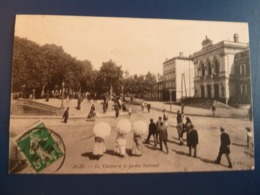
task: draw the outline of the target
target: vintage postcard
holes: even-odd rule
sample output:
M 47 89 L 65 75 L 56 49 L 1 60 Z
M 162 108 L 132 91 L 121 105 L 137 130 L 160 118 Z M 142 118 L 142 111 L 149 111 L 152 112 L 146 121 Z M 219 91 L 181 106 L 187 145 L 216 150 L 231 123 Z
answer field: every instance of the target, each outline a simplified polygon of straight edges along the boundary
M 254 170 L 254 132 L 253 123 L 249 36 L 247 23 L 158 19 L 124 18 L 36 15 L 16 15 L 13 52 L 10 124 L 9 172 L 15 174 L 111 174 L 134 173 L 161 173 Z

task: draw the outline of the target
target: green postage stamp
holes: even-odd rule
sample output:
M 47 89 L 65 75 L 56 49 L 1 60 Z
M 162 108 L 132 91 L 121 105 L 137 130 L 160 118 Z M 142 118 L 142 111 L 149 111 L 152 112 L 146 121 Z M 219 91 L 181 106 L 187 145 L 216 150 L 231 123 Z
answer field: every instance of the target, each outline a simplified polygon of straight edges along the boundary
M 40 172 L 41 171 L 56 161 L 64 155 L 64 153 L 59 145 L 62 144 L 61 140 L 56 140 L 54 135 L 54 132 L 50 130 L 45 126 L 43 122 L 41 122 L 36 125 L 27 131 L 21 136 L 20 135 L 16 142 L 20 151 L 22 152 L 25 157 L 27 161 L 36 172 Z

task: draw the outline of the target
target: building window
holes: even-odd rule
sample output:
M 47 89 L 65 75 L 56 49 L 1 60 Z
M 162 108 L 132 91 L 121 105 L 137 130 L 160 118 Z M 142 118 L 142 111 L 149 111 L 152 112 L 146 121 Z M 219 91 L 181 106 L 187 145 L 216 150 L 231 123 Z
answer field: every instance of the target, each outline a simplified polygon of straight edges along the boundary
M 246 65 L 245 64 L 241 64 L 240 67 L 240 75 L 246 75 Z
M 241 95 L 246 95 L 247 93 L 247 85 L 243 84 L 240 86 L 240 89 Z

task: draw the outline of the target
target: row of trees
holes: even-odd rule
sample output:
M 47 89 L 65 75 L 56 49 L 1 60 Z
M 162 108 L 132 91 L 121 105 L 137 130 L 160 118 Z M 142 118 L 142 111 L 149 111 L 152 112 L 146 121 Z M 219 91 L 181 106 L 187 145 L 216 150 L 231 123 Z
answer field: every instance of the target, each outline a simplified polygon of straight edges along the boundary
M 144 93 L 152 91 L 153 87 L 156 82 L 156 76 L 149 72 L 145 75 L 136 75 L 124 77 L 124 73 L 121 66 L 116 65 L 112 60 L 103 63 L 99 71 L 94 69 L 90 61 L 87 60 L 81 61 L 64 52 L 62 47 L 52 44 L 48 44 L 41 46 L 34 42 L 27 39 L 18 37 L 16 36 L 14 40 L 13 69 L 12 91 L 15 92 L 26 90 L 28 95 L 35 88 L 36 97 L 39 97 L 42 91 L 60 89 L 63 82 L 65 83 L 65 87 L 73 91 L 87 92 L 101 94 L 108 92 L 111 92 L 112 88 L 114 93 L 120 94 L 121 92 L 140 95 Z

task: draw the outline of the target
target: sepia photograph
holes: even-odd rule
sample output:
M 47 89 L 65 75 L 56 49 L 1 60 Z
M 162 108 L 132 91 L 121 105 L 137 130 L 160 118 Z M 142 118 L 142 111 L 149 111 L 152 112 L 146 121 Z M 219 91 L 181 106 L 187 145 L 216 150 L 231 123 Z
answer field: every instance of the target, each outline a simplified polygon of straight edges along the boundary
M 13 46 L 9 141 L 9 173 L 14 174 L 117 174 L 140 173 L 174 173 L 255 170 L 254 137 L 249 37 L 248 23 L 238 22 L 133 18 L 45 15 L 16 15 Z

